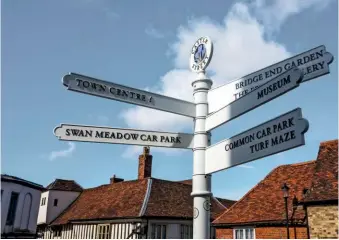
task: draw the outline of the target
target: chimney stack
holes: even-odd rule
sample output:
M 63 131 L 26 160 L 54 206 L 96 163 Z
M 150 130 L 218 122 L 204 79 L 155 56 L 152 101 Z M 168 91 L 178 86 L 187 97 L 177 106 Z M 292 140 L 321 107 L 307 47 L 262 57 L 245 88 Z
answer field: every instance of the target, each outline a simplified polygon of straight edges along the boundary
M 110 184 L 116 183 L 124 181 L 125 180 L 121 178 L 117 178 L 116 175 L 113 175 L 112 179 L 111 177 L 110 180 Z
M 148 147 L 144 147 L 143 150 L 143 154 L 139 156 L 138 176 L 138 178 L 139 180 L 151 177 L 152 167 L 152 155 L 148 154 L 150 153 L 150 148 Z

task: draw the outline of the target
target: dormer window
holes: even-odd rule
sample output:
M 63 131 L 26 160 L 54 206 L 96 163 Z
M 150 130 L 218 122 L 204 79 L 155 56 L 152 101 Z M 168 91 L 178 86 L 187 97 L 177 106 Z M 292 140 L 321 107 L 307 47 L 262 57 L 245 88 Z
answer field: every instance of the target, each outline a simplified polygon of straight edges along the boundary
M 54 206 L 57 206 L 58 204 L 58 199 L 54 199 Z

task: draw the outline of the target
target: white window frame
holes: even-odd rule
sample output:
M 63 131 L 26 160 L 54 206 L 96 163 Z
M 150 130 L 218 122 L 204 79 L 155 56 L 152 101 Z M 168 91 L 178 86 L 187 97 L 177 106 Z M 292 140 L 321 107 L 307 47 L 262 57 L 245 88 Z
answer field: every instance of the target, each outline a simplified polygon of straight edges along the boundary
M 97 226 L 96 239 L 111 239 L 111 224 L 98 224 Z M 108 229 L 106 233 L 102 232 L 102 228 L 103 230 L 105 226 L 106 228 L 108 225 Z
M 253 239 L 256 239 L 256 235 L 255 228 L 253 227 L 243 227 L 239 228 L 234 228 L 233 231 L 233 239 L 236 239 L 236 231 L 239 230 L 243 231 L 243 238 L 241 239 L 246 239 L 246 231 L 244 230 L 249 229 L 253 229 Z
M 151 238 L 154 239 L 166 239 L 167 237 L 167 228 L 168 228 L 167 224 L 163 223 L 159 223 L 153 222 L 155 223 L 151 223 Z M 160 236 L 158 236 L 157 231 L 157 227 L 160 226 Z M 165 231 L 165 238 L 162 238 L 162 236 Z M 154 231 L 154 237 L 152 236 L 153 234 Z
M 191 224 L 180 224 L 180 239 L 193 239 L 193 225 Z M 184 231 L 182 235 L 182 231 L 183 229 L 181 228 L 184 228 L 187 227 L 187 232 Z

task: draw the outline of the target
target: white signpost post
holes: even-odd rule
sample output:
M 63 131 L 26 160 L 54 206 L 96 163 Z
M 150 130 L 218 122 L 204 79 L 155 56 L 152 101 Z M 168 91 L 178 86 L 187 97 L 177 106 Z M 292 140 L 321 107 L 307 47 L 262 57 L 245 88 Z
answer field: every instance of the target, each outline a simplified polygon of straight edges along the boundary
M 296 109 L 231 138 L 209 147 L 210 137 L 209 131 L 261 105 L 278 97 L 299 86 L 300 82 L 308 81 L 329 73 L 329 65 L 333 60 L 333 56 L 325 50 L 325 46 L 320 46 L 275 64 L 211 90 L 212 82 L 205 74 L 205 70 L 211 60 L 213 53 L 213 45 L 209 37 L 201 37 L 196 42 L 191 50 L 190 62 L 191 70 L 197 73 L 197 79 L 192 82 L 193 89 L 194 103 L 157 94 L 73 73 L 64 76 L 62 81 L 68 90 L 138 105 L 163 111 L 194 118 L 194 134 L 158 132 L 133 129 L 126 129 L 66 124 L 62 124 L 54 129 L 54 133 L 60 140 L 150 146 L 189 149 L 193 150 L 193 186 L 191 195 L 194 203 L 193 222 L 193 239 L 210 239 L 210 218 L 211 174 L 218 171 L 304 145 L 305 144 L 304 135 L 308 129 L 308 121 L 302 118 L 301 109 Z

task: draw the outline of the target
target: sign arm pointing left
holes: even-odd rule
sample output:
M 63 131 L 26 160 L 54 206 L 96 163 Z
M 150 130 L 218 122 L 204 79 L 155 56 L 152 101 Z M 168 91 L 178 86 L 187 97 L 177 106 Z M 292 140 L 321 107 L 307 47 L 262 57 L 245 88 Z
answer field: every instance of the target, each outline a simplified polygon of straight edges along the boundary
M 86 76 L 75 73 L 69 73 L 62 78 L 62 82 L 65 87 L 69 90 L 95 96 L 128 103 L 172 113 L 185 116 L 195 118 L 195 104 L 191 102 L 186 101 L 158 94 L 142 90 L 133 88 L 118 84 L 101 80 Z
M 66 124 L 62 124 L 54 129 L 54 135 L 60 140 L 72 141 L 89 142 L 133 145 L 148 146 L 161 147 L 178 148 L 193 149 L 193 134 L 181 133 L 158 132 L 154 131 L 148 131 L 133 129 L 114 128 L 93 126 L 82 125 Z

